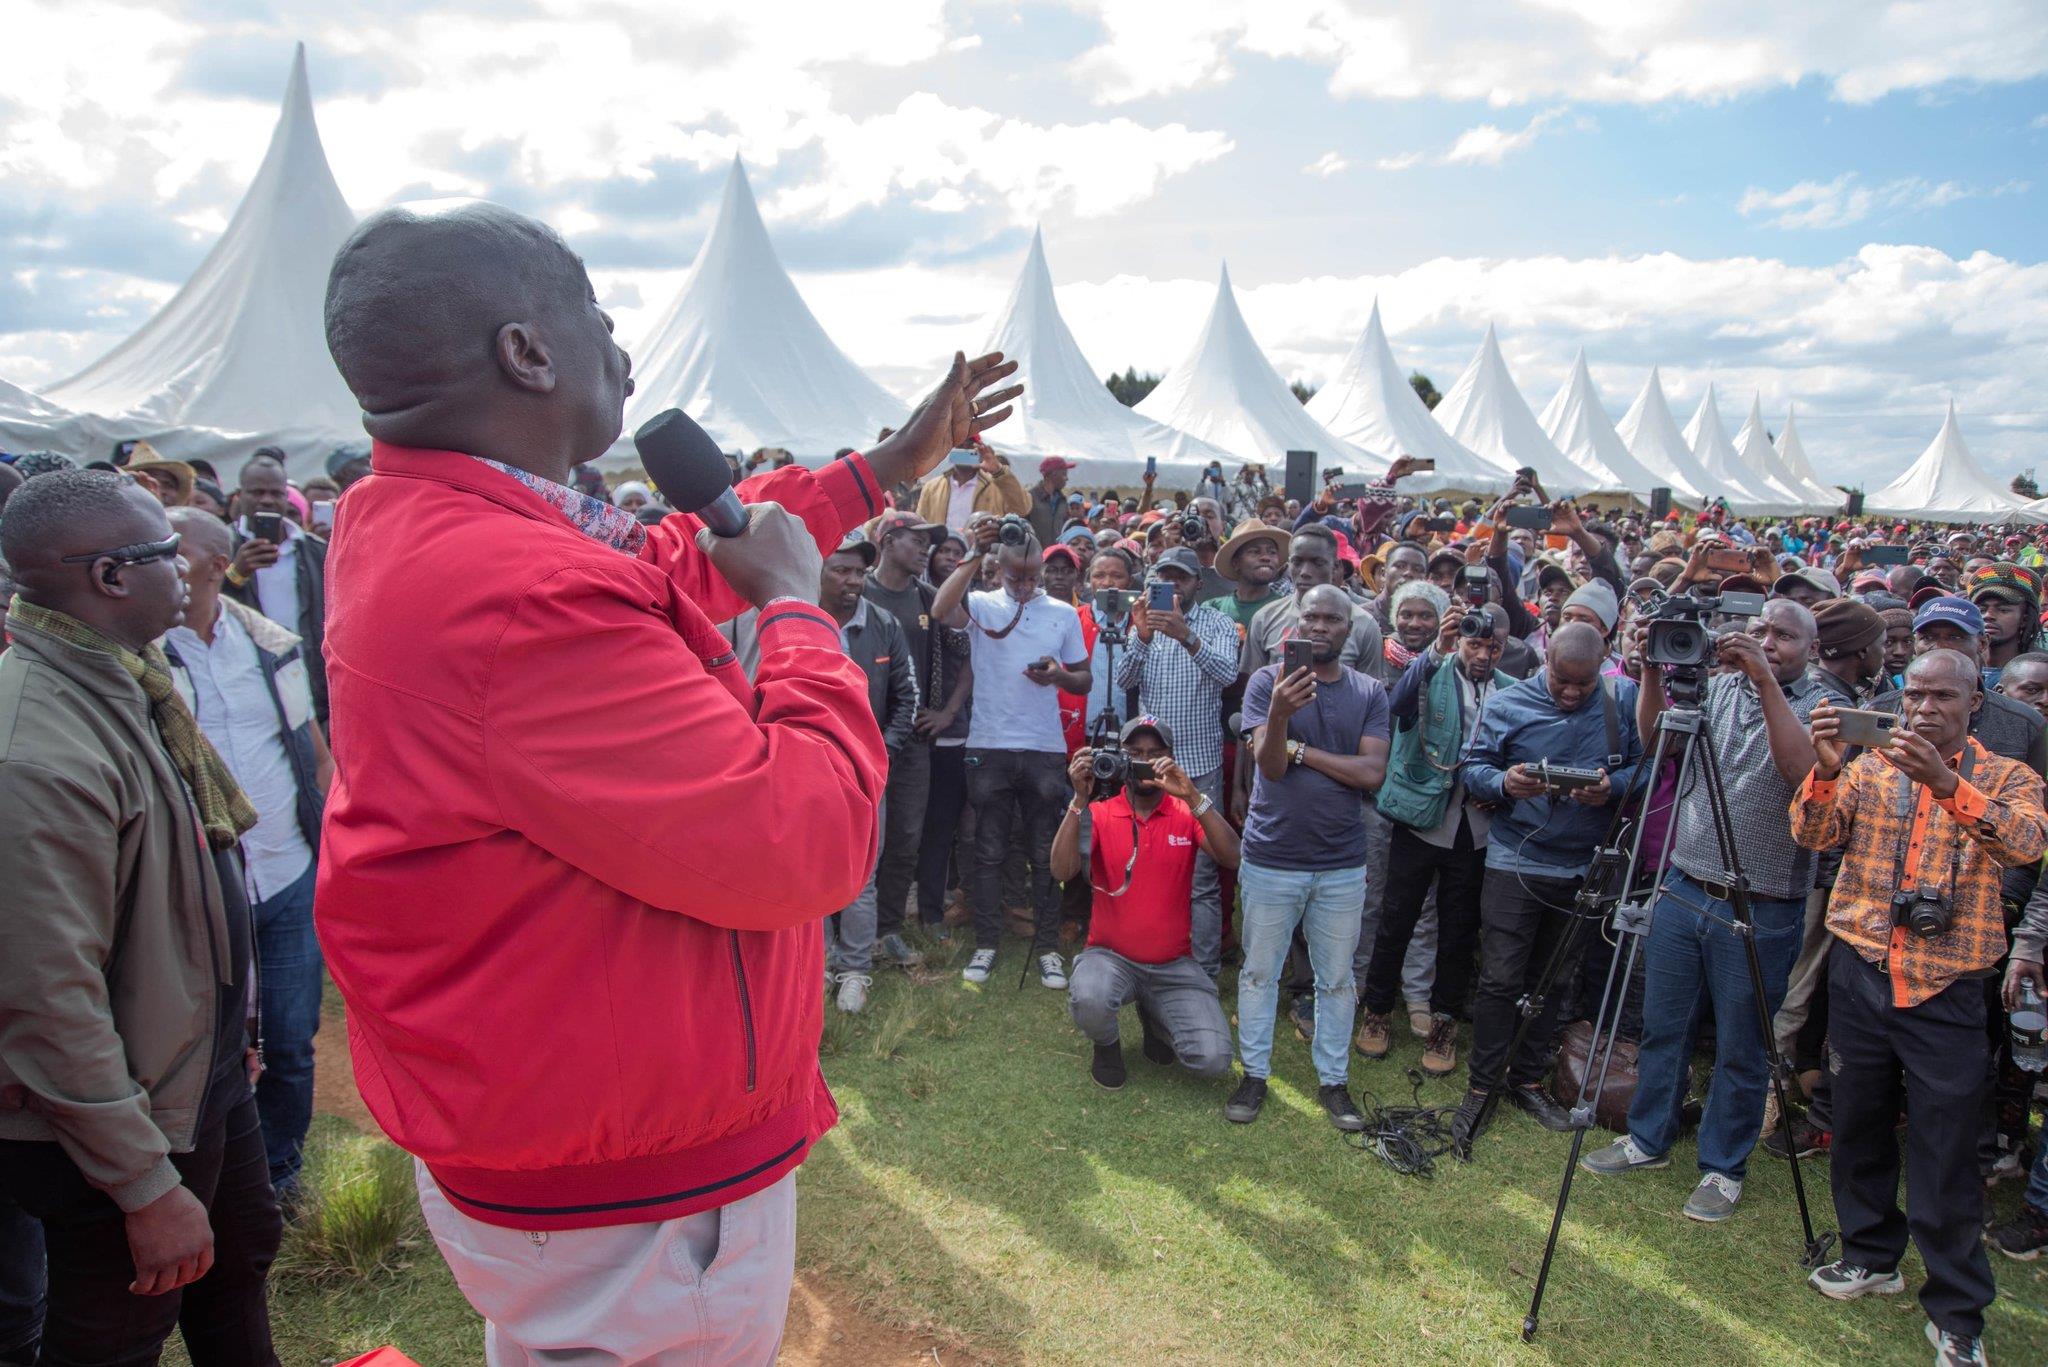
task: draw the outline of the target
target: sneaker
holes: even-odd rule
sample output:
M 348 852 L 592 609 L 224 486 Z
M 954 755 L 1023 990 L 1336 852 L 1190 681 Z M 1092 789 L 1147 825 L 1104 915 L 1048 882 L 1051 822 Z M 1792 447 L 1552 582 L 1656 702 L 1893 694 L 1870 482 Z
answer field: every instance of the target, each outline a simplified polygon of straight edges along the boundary
M 2030 1205 L 2023 1204 L 2014 1219 L 1990 1230 L 1987 1236 L 1997 1250 L 2006 1256 L 2021 1261 L 2034 1261 L 2048 1246 L 2048 1214 Z
M 1421 1063 L 1424 1072 L 1433 1076 L 1445 1076 L 1455 1071 L 1458 1065 L 1456 1046 L 1457 1036 L 1457 1022 L 1450 1015 L 1439 1015 L 1432 1018 L 1431 1028 L 1426 1035 Z
M 2025 1171 L 2020 1162 L 2018 1153 L 2009 1149 L 2002 1149 L 1991 1163 L 1982 1170 L 1982 1181 L 1987 1187 L 2002 1181 L 2024 1176 Z
M 1106 1044 L 1096 1044 L 1093 1048 L 1093 1057 L 1090 1070 L 1093 1080 L 1107 1090 L 1121 1089 L 1125 1084 L 1127 1073 L 1122 1047 L 1119 1041 Z
M 1038 963 L 1041 986 L 1049 989 L 1062 990 L 1069 986 L 1063 958 L 1056 952 L 1048 952 L 1039 956 Z
M 1669 1155 L 1652 1155 L 1644 1151 L 1630 1135 L 1625 1135 L 1604 1148 L 1582 1155 L 1579 1165 L 1588 1171 L 1604 1175 L 1611 1175 L 1629 1171 L 1664 1168 L 1670 1165 Z
M 987 983 L 997 956 L 997 951 L 993 949 L 976 949 L 962 972 L 963 979 L 968 983 L 977 984 Z
M 881 937 L 878 947 L 885 958 L 896 967 L 907 968 L 921 965 L 924 957 L 909 945 L 901 933 L 893 932 Z
M 1826 1155 L 1831 1142 L 1831 1133 L 1815 1126 L 1803 1117 L 1788 1129 L 1781 1125 L 1764 1138 L 1763 1147 L 1768 1154 L 1780 1160 L 1794 1156 L 1803 1159 Z
M 1895 1295 L 1904 1291 L 1904 1281 L 1897 1271 L 1879 1273 L 1849 1262 L 1844 1258 L 1815 1270 L 1809 1277 L 1809 1284 L 1823 1295 L 1836 1300 L 1853 1300 L 1868 1294 Z
M 1169 1036 L 1143 1005 L 1139 1004 L 1138 1013 L 1143 1033 L 1142 1054 L 1148 1061 L 1158 1065 L 1169 1065 L 1175 1062 L 1177 1055 Z
M 1240 1124 L 1249 1124 L 1257 1118 L 1263 1106 L 1267 1091 L 1266 1079 L 1245 1076 L 1225 1104 L 1224 1111 L 1227 1120 Z
M 840 974 L 836 1004 L 839 1011 L 849 1014 L 858 1014 L 866 1007 L 869 988 L 872 984 L 872 976 L 865 972 L 850 971 Z
M 1366 1122 L 1344 1084 L 1318 1086 L 1318 1099 L 1334 1127 L 1340 1131 L 1350 1133 L 1363 1131 L 1366 1127 Z
M 1454 1115 L 1451 1124 L 1452 1150 L 1459 1158 L 1469 1160 L 1473 1143 L 1484 1130 L 1487 1122 L 1482 1119 L 1488 1095 L 1485 1091 L 1470 1088 Z
M 1542 1090 L 1540 1083 L 1510 1087 L 1505 1099 L 1535 1119 L 1543 1128 L 1555 1132 L 1568 1132 L 1574 1128 L 1570 1114 Z
M 1370 1059 L 1380 1059 L 1386 1056 L 1390 1048 L 1390 1036 L 1386 1014 L 1364 1011 L 1361 1015 L 1354 1039 L 1354 1048 L 1360 1055 Z
M 1988 1359 L 1980 1337 L 1968 1337 L 1958 1334 L 1941 1331 L 1930 1320 L 1924 1328 L 1928 1339 L 1936 1349 L 1935 1367 L 1988 1367 Z
M 1312 993 L 1304 993 L 1293 1000 L 1288 1009 L 1288 1017 L 1302 1043 L 1312 1043 L 1314 1031 L 1314 998 Z
M 1691 1219 L 1705 1223 L 1714 1223 L 1727 1219 L 1733 1214 L 1741 1195 L 1742 1183 L 1723 1174 L 1710 1172 L 1705 1174 L 1682 1208 L 1682 1214 Z
M 1419 1038 L 1427 1039 L 1433 1024 L 1434 1016 L 1428 1005 L 1408 1001 L 1405 1005 L 1411 1033 Z

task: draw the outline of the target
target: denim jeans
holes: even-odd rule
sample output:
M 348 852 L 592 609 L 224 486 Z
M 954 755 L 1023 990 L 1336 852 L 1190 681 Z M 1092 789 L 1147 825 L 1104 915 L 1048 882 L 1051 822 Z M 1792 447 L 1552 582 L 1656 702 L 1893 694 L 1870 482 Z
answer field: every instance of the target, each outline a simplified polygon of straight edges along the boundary
M 1741 1181 L 1762 1123 L 1769 1080 L 1766 1051 L 1743 939 L 1723 922 L 1735 913 L 1730 903 L 1712 897 L 1697 883 L 1674 870 L 1657 902 L 1645 944 L 1646 986 L 1638 1084 L 1630 1107 L 1630 1131 L 1640 1149 L 1655 1156 L 1668 1152 L 1678 1133 L 1688 1063 L 1704 1003 L 1712 1002 L 1717 1057 L 1698 1134 L 1699 1169 Z M 1754 939 L 1766 994 L 1765 1019 L 1774 1016 L 1782 1000 L 1791 968 L 1801 949 L 1806 899 L 1750 899 Z
M 955 837 L 967 796 L 964 762 L 965 747 L 932 745 L 930 756 L 930 776 L 916 863 L 916 879 L 920 921 L 930 928 L 942 924 Z
M 872 885 L 877 901 L 877 935 L 901 932 L 908 896 L 917 872 L 926 817 L 927 798 L 932 784 L 932 746 L 913 737 L 899 750 L 890 752 L 890 770 L 885 792 L 886 814 L 878 813 L 878 825 L 882 831 L 879 860 Z
M 1350 1038 L 1356 1006 L 1356 987 L 1352 968 L 1366 879 L 1365 867 L 1310 872 L 1275 869 L 1244 860 L 1238 870 L 1243 910 L 1244 957 L 1238 995 L 1240 1054 L 1247 1077 L 1264 1078 L 1269 1075 L 1279 980 L 1294 930 L 1299 924 L 1306 940 L 1315 977 L 1316 1007 L 1311 1053 L 1321 1083 L 1335 1086 L 1347 1081 Z
M 853 902 L 825 921 L 825 938 L 828 968 L 834 971 L 867 973 L 872 971 L 873 950 L 878 936 L 877 868 L 871 867 L 869 877 Z M 887 830 L 888 799 L 886 792 L 877 812 L 877 826 Z
M 965 758 L 968 797 L 976 810 L 975 868 L 971 887 L 977 949 L 998 949 L 1002 926 L 1000 895 L 1003 866 L 1011 851 L 1013 819 L 1022 822 L 1030 873 L 1029 895 L 1034 914 L 1033 956 L 1052 951 L 1056 944 L 1058 904 L 1050 875 L 1049 848 L 1072 790 L 1066 774 L 1067 759 L 1064 753 L 968 748 Z
M 47 1276 L 42 1224 L 8 1196 L 0 1192 L 0 1362 L 32 1361 L 34 1354 L 27 1352 L 40 1338 L 47 1296 Z
M 1191 889 L 1191 954 L 1197 964 L 1213 979 L 1220 973 L 1223 927 L 1226 917 L 1221 903 L 1219 868 L 1204 848 L 1198 851 Z M 1197 791 L 1208 796 L 1220 810 L 1225 800 L 1223 770 L 1219 767 L 1205 774 L 1189 776 Z
M 296 1186 L 313 1107 L 314 1038 L 320 1022 L 323 963 L 312 917 L 317 860 L 295 883 L 253 906 L 265 1069 L 257 1084 L 256 1096 L 272 1186 L 284 1197 Z

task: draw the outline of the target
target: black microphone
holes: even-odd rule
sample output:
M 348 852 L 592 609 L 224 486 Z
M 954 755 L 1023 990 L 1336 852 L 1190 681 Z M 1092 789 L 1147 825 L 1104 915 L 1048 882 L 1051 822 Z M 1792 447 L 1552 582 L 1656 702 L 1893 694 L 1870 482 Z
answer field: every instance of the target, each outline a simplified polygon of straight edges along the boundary
M 748 512 L 732 489 L 730 469 L 722 452 L 709 435 L 683 411 L 675 407 L 659 413 L 637 429 L 633 439 L 645 469 L 671 507 L 697 515 L 717 536 L 729 538 L 741 536 L 748 526 Z

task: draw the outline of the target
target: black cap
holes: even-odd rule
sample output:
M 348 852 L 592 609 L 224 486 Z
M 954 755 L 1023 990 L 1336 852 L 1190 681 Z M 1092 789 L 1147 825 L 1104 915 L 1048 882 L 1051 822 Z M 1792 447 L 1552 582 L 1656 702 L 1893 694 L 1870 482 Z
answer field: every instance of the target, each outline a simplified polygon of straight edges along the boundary
M 1172 731 L 1167 724 L 1154 717 L 1147 715 L 1133 718 L 1124 725 L 1119 734 L 1121 743 L 1128 744 L 1140 733 L 1146 731 L 1152 731 L 1170 753 L 1173 747 Z

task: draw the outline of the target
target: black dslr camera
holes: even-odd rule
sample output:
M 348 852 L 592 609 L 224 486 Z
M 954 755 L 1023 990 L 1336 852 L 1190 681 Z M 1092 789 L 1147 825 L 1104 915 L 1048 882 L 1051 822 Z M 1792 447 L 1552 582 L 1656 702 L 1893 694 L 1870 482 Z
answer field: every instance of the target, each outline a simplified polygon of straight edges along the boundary
M 1129 783 L 1150 781 L 1153 777 L 1151 762 L 1129 757 L 1114 729 L 1098 723 L 1097 734 L 1090 739 L 1092 755 L 1091 768 L 1097 799 L 1112 797 Z
M 1192 547 L 1203 537 L 1210 533 L 1205 519 L 1198 513 L 1191 510 L 1181 514 L 1179 521 L 1183 542 Z
M 1026 518 L 1015 514 L 1007 514 L 1002 517 L 998 525 L 997 539 L 1003 546 L 1020 547 L 1028 544 L 1035 535 L 1033 528 Z
M 1935 938 L 1948 932 L 1953 925 L 1954 910 L 1949 898 L 1937 890 L 1917 888 L 1898 890 L 1893 897 L 1894 922 L 1923 938 Z

